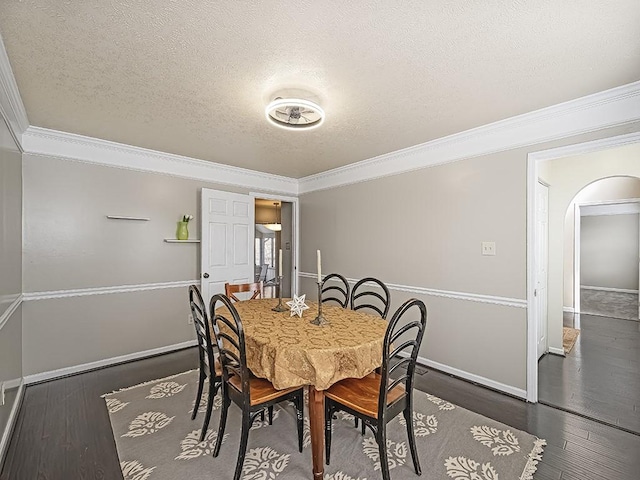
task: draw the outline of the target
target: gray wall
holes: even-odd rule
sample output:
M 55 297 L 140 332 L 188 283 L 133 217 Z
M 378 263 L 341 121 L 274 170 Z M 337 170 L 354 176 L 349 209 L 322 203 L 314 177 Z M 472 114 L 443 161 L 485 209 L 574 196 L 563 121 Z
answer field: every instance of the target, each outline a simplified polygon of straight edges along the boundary
M 389 284 L 398 284 L 391 290 L 394 310 L 408 295 L 424 299 L 429 310 L 427 334 L 419 355 L 430 361 L 516 389 L 526 389 L 526 309 L 521 306 L 526 297 L 527 153 L 639 130 L 638 124 L 623 127 L 418 170 L 412 172 L 301 195 L 301 273 L 315 273 L 315 249 L 322 249 L 323 273 L 338 272 L 352 279 L 374 276 Z M 464 299 L 464 294 L 476 294 L 513 299 L 519 305 L 508 306 Z M 562 304 L 554 305 L 556 328 L 550 329 L 551 343 L 561 348 Z M 482 241 L 496 241 L 497 256 L 481 256 Z M 313 278 L 303 278 L 301 293 L 316 298 Z M 423 289 L 434 289 L 440 292 L 425 293 Z
M 0 119 L 0 382 L 8 385 L 6 403 L 0 407 L 0 439 L 7 428 L 7 422 L 15 401 L 17 389 L 23 375 L 22 360 L 22 309 L 19 305 L 11 314 L 9 309 L 20 296 L 22 292 L 22 177 L 21 154 L 1 116 Z
M 580 252 L 581 257 L 580 262 L 581 285 L 632 290 L 638 290 L 639 274 L 639 214 L 634 214 L 587 216 L 581 217 Z
M 163 175 L 125 170 L 48 157 L 24 155 L 24 289 L 28 299 L 30 293 L 53 292 L 56 298 L 27 300 L 24 304 L 24 368 L 25 376 L 188 342 L 194 338 L 194 327 L 188 324 L 187 286 L 135 292 L 136 285 L 198 280 L 200 267 L 199 244 L 173 244 L 164 242 L 163 238 L 175 238 L 176 223 L 183 214 L 192 214 L 195 218 L 190 224 L 190 238 L 200 238 L 200 191 L 202 187 L 246 193 L 246 190 Z M 123 293 L 80 296 L 69 290 L 117 286 L 135 286 Z M 149 222 L 110 220 L 105 215 L 149 216 Z

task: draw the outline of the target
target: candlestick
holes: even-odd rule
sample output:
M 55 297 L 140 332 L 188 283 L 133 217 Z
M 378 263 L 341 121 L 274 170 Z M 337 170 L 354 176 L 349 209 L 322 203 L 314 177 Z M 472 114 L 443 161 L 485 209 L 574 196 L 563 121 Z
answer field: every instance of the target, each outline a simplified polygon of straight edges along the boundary
M 317 282 L 320 283 L 322 282 L 321 267 L 321 251 L 319 250 L 317 250 Z
M 283 274 L 283 258 L 282 249 L 279 249 L 279 267 L 278 272 L 281 277 Z
M 318 313 L 316 317 L 309 323 L 319 326 L 325 326 L 331 323 L 323 316 L 322 311 L 322 283 L 317 281 L 318 289 Z M 318 252 L 319 254 L 319 249 Z
M 278 303 L 276 307 L 272 308 L 272 311 L 279 312 L 287 311 L 289 309 L 284 306 L 284 305 L 282 301 L 282 281 L 283 277 L 281 274 L 278 278 L 278 284 L 277 282 L 278 290 L 278 299 L 279 299 Z

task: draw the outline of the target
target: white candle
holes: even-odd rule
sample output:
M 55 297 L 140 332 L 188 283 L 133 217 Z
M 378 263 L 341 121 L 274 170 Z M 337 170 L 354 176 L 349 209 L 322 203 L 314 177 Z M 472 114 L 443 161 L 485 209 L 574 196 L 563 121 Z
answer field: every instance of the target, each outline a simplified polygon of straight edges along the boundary
M 321 270 L 321 251 L 319 250 L 317 250 L 317 282 L 320 283 L 321 283 L 322 279 Z
M 283 270 L 282 261 L 283 263 L 283 258 L 282 249 L 279 249 L 279 271 L 279 275 L 282 276 L 283 276 L 282 272 Z

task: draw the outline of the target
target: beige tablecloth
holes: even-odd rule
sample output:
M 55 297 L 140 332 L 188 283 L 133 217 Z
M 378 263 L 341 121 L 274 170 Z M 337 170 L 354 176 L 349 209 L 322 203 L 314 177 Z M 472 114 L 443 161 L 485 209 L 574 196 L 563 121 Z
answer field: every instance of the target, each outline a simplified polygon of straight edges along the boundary
M 270 309 L 277 304 L 277 299 L 258 299 L 238 302 L 234 304 L 241 318 L 245 333 L 247 364 L 254 375 L 270 380 L 277 389 L 313 384 L 319 390 L 324 390 L 343 378 L 361 378 L 381 365 L 383 343 L 387 322 L 379 317 L 326 304 L 323 305 L 323 314 L 330 324 L 320 327 L 309 323 L 317 315 L 317 303 L 307 302 L 311 309 L 305 311 L 303 317 L 291 316 L 289 311 L 275 312 Z M 224 314 L 224 310 L 218 308 L 217 313 Z

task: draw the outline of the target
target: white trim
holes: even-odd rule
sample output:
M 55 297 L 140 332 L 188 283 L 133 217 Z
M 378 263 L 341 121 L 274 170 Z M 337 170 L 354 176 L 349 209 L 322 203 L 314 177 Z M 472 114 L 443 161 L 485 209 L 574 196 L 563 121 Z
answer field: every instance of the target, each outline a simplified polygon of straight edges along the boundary
M 25 384 L 23 379 L 19 379 L 19 386 L 18 391 L 9 415 L 8 420 L 1 437 L 0 442 L 0 467 L 2 466 L 5 458 L 6 452 L 8 448 L 10 439 L 14 429 L 18 414 L 20 405 L 22 404 L 22 400 L 25 388 Z
M 181 156 L 99 139 L 37 127 L 29 126 L 22 137 L 24 152 L 30 154 L 72 160 L 138 171 L 159 173 L 217 184 L 237 186 L 293 195 L 297 195 L 298 181 L 292 178 Z
M 565 353 L 564 348 L 549 347 L 548 351 L 550 353 L 562 356 L 566 356 Z
M 185 342 L 133 353 L 105 359 L 78 365 L 30 375 L 24 377 L 25 384 L 28 385 L 71 375 L 108 366 L 114 365 L 174 351 L 197 345 L 197 340 L 190 340 Z
M 23 294 L 23 300 L 28 301 L 87 296 L 94 295 L 124 293 L 172 288 L 187 287 L 194 284 L 198 285 L 200 280 L 189 280 L 187 281 L 181 281 L 167 282 L 148 284 L 126 285 L 105 287 L 99 287 L 80 289 L 75 289 L 54 291 L 32 292 Z
M 640 213 L 640 200 L 634 200 L 636 201 L 614 202 L 606 202 L 590 205 L 580 205 L 580 214 L 582 217 L 589 216 L 599 216 L 622 215 L 632 215 Z
M 301 178 L 298 187 L 299 194 L 347 185 L 442 164 L 555 140 L 621 125 L 640 120 L 640 81 L 629 84 L 489 124 L 338 168 Z M 563 155 L 575 154 L 576 150 L 570 148 Z M 537 153 L 542 157 L 550 151 Z M 638 140 L 629 140 L 633 143 Z
M 422 295 L 434 296 L 491 304 L 519 308 L 526 308 L 527 304 L 526 300 L 512 298 L 462 292 L 439 290 L 416 286 L 411 286 L 387 283 L 385 285 L 391 290 L 417 294 Z M 317 274 L 305 272 L 299 272 L 300 277 L 317 279 Z M 350 284 L 355 284 L 359 279 L 346 278 Z
M 639 290 L 629 289 L 615 288 L 609 287 L 591 286 L 581 285 L 580 287 L 581 289 L 590 290 L 602 291 L 611 292 L 624 293 L 635 294 L 639 294 Z
M 19 293 L 15 299 L 0 316 L 0 330 L 3 328 L 13 314 L 21 304 L 23 300 L 23 295 L 20 294 Z
M 0 114 L 5 120 L 19 148 L 22 148 L 22 135 L 27 130 L 29 123 L 24 105 L 21 98 L 4 44 L 0 35 Z
M 573 302 L 574 312 L 581 312 L 581 294 L 580 290 L 581 268 L 581 224 L 580 205 L 576 204 L 574 207 L 574 220 L 573 233 L 574 237 L 573 262 Z M 579 319 L 574 320 L 574 326 L 579 329 L 580 328 Z M 563 275 L 564 273 L 564 266 L 563 268 Z
M 417 362 L 421 364 L 461 378 L 469 381 L 474 382 L 499 391 L 524 399 L 528 396 L 526 390 L 489 379 L 485 377 L 452 367 L 420 356 L 417 357 Z
M 563 308 L 563 312 L 568 313 L 575 313 L 575 311 L 573 307 L 571 306 L 564 306 Z
M 255 192 L 250 192 L 249 195 L 255 198 L 274 200 L 278 200 L 291 203 L 293 204 L 293 209 L 292 228 L 294 253 L 293 257 L 291 290 L 292 294 L 297 294 L 299 287 L 298 265 L 300 265 L 300 214 L 299 201 L 298 197 L 291 197 L 279 195 L 272 195 Z
M 538 162 L 590 153 L 640 142 L 640 132 L 604 138 L 597 140 L 529 153 L 527 157 L 527 301 L 528 305 L 527 320 L 527 400 L 531 402 L 538 402 L 538 361 L 536 348 L 537 328 L 534 306 L 534 293 L 536 265 L 534 258 L 535 226 L 536 199 L 534 193 L 534 186 L 538 179 Z M 636 82 L 626 86 L 621 90 L 615 89 L 607 91 L 609 94 L 617 90 L 621 93 L 626 89 L 628 94 L 637 98 L 640 82 Z M 550 347 L 549 352 L 560 354 L 558 348 Z M 579 324 L 579 318 L 576 314 L 576 323 Z M 640 113 L 640 108 L 636 111 Z
M 578 144 L 573 144 L 540 151 L 533 152 L 529 153 L 528 158 L 537 161 L 546 161 L 592 153 L 613 148 L 624 147 L 622 146 L 638 143 L 640 142 L 640 132 L 632 132 L 632 133 L 620 135 L 613 137 L 607 137 Z

